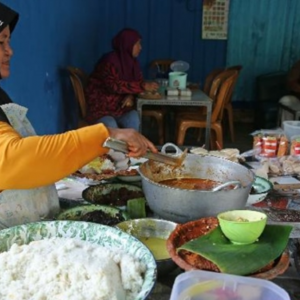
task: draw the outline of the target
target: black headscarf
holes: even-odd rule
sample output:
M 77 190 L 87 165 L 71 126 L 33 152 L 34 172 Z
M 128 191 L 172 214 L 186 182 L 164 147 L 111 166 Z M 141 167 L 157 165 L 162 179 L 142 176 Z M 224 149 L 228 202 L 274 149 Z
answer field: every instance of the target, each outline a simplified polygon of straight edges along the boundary
M 10 28 L 10 33 L 12 33 L 17 23 L 19 18 L 19 14 L 5 5 L 1 3 L 0 4 L 0 32 L 7 26 L 11 27 Z M 13 102 L 4 90 L 0 88 L 0 105 L 8 103 L 9 103 Z M 6 115 L 3 112 L 1 108 L 0 111 L 0 121 L 3 121 L 8 122 Z M 0 75 L 0 80 L 1 78 L 1 73 Z
M 19 18 L 19 14 L 5 5 L 1 3 L 0 4 L 0 33 L 8 24 L 10 28 L 10 33 L 12 33 L 17 23 Z

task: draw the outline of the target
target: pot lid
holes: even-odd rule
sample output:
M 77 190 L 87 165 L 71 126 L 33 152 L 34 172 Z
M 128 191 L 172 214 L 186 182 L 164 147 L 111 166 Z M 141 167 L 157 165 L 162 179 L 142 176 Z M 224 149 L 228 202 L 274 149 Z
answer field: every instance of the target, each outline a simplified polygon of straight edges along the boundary
M 189 63 L 188 63 L 184 61 L 179 61 L 181 60 L 173 62 L 170 66 L 170 69 L 175 72 L 184 72 L 188 70 L 189 70 Z

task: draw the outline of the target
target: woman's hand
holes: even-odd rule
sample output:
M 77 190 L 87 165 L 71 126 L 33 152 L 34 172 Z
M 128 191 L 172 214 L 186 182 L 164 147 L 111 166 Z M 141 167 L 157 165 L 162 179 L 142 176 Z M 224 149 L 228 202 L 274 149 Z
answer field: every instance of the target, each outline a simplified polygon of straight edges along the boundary
M 160 85 L 156 82 L 146 82 L 145 81 L 144 86 L 145 91 L 152 92 L 154 92 L 158 90 L 159 86 Z
M 123 101 L 122 108 L 125 107 L 132 107 L 134 104 L 134 96 L 132 95 L 127 95 L 124 99 Z
M 123 129 L 117 128 L 107 128 L 109 133 L 110 137 L 121 140 L 127 143 L 128 147 L 128 156 L 131 157 L 140 157 L 142 156 L 149 150 L 154 153 L 156 153 L 159 151 L 157 149 L 152 142 L 151 142 L 144 136 L 135 130 L 130 128 Z

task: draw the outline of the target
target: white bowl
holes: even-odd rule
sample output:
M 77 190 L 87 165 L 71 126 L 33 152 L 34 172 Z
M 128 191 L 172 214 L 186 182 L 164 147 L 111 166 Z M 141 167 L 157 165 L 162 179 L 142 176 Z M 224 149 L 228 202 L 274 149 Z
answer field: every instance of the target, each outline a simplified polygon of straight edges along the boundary
M 272 183 L 268 180 L 264 178 L 259 176 L 255 176 L 255 179 L 253 185 L 252 183 L 252 188 L 249 195 L 246 205 L 247 206 L 263 201 L 265 199 L 269 192 L 273 187 Z M 252 191 L 254 190 L 255 192 Z

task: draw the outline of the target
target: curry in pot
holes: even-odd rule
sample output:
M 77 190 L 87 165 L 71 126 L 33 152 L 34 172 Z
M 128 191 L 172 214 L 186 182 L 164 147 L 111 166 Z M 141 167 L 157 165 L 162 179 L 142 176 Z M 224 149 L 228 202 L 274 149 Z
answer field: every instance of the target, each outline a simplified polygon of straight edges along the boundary
M 160 184 L 168 186 L 175 188 L 185 189 L 194 190 L 203 190 L 207 191 L 211 190 L 217 186 L 218 186 L 223 183 L 221 182 L 209 179 L 193 178 L 172 178 L 174 179 L 170 179 L 159 181 L 159 185 Z M 227 189 L 232 189 L 235 187 L 233 186 L 228 186 Z

